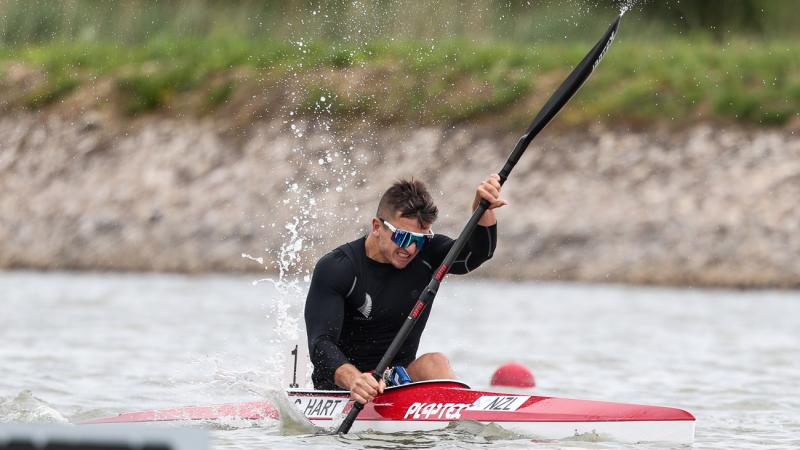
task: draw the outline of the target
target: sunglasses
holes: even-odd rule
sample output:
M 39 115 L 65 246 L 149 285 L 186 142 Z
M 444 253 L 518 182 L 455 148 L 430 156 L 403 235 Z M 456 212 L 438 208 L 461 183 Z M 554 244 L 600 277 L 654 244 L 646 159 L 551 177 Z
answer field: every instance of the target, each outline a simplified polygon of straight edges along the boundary
M 397 228 L 386 220 L 379 218 L 383 225 L 392 232 L 391 239 L 393 243 L 404 249 L 408 248 L 411 244 L 416 244 L 416 248 L 421 251 L 425 245 L 434 235 L 432 231 L 426 234 L 419 233 Z

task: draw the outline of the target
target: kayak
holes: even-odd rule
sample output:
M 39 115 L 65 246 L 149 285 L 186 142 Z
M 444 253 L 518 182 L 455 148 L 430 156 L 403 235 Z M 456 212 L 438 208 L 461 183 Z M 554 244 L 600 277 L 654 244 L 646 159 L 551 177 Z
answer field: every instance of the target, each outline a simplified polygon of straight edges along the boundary
M 450 380 L 438 380 L 412 383 L 388 388 L 372 402 L 367 404 L 353 425 L 353 432 L 371 430 L 381 432 L 425 431 L 446 428 L 451 422 L 471 421 L 487 424 L 492 423 L 510 431 L 541 439 L 566 439 L 576 437 L 623 442 L 666 442 L 683 444 L 692 443 L 694 439 L 695 419 L 691 413 L 676 408 L 483 391 L 472 389 L 462 382 Z M 230 417 L 249 420 L 280 419 L 280 412 L 270 402 L 257 401 L 243 403 L 185 407 L 126 413 L 111 417 L 98 418 L 81 422 L 87 424 L 201 420 L 213 420 Z M 352 407 L 348 392 L 299 389 L 288 389 L 287 394 L 290 403 L 317 427 L 333 428 Z

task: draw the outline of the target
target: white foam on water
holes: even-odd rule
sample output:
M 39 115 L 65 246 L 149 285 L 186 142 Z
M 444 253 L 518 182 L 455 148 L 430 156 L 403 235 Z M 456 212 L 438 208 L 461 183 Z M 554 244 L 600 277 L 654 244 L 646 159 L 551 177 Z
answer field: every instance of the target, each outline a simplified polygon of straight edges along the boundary
M 488 442 L 493 440 L 508 439 L 519 439 L 525 435 L 505 429 L 500 425 L 494 423 L 484 424 L 476 421 L 466 420 L 451 422 L 446 429 L 450 432 L 462 433 L 481 438 Z M 528 437 L 535 437 L 533 436 L 525 436 Z
M 0 398 L 0 422 L 15 423 L 60 423 L 65 424 L 69 422 L 60 412 L 43 400 L 37 397 L 29 390 L 24 390 L 16 396 L 12 398 Z
M 215 430 L 222 430 L 227 431 L 253 428 L 266 429 L 271 429 L 280 430 L 280 421 L 269 418 L 256 420 L 252 420 L 234 416 L 228 416 L 212 420 L 199 422 L 203 428 Z M 180 424 L 183 426 L 192 426 L 198 424 L 191 422 Z

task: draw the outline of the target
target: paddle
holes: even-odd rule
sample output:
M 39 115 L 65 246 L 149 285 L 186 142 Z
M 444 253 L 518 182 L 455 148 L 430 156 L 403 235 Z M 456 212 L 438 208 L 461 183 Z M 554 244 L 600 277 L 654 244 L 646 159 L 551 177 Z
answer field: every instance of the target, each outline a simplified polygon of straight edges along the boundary
M 525 133 L 520 139 L 499 174 L 501 185 L 505 182 L 514 167 L 533 139 L 552 119 L 573 96 L 590 75 L 612 43 L 622 16 L 620 15 L 614 21 L 600 40 L 575 68 L 538 113 Z M 379 381 L 382 374 L 391 363 L 424 309 L 435 297 L 439 286 L 456 257 L 460 254 L 477 225 L 478 221 L 488 208 L 489 203 L 483 198 L 463 229 L 420 297 L 396 336 L 372 374 Z M 347 433 L 363 407 L 362 403 L 356 401 L 336 433 Z

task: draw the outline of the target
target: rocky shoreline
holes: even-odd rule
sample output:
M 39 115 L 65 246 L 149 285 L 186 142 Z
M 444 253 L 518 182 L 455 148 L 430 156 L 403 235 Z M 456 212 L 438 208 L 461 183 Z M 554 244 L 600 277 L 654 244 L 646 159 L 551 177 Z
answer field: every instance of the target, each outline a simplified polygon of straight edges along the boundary
M 498 171 L 518 137 L 512 133 L 500 135 L 491 125 L 467 124 L 444 129 L 400 127 L 375 130 L 367 127 L 334 132 L 324 120 L 263 120 L 235 130 L 210 119 L 148 116 L 122 126 L 85 114 L 74 119 L 41 112 L 7 114 L 0 121 L 0 269 L 167 271 L 198 273 L 210 271 L 256 271 L 306 273 L 318 256 L 339 243 L 363 233 L 382 190 L 394 178 L 412 175 L 430 184 L 442 212 L 434 231 L 455 236 L 466 219 L 473 188 L 486 174 Z M 685 129 L 549 129 L 537 139 L 516 168 L 504 192 L 511 205 L 500 211 L 500 242 L 495 259 L 480 270 L 482 277 L 660 284 L 691 286 L 800 287 L 800 207 L 800 136 L 789 128 L 754 128 L 701 124 Z

